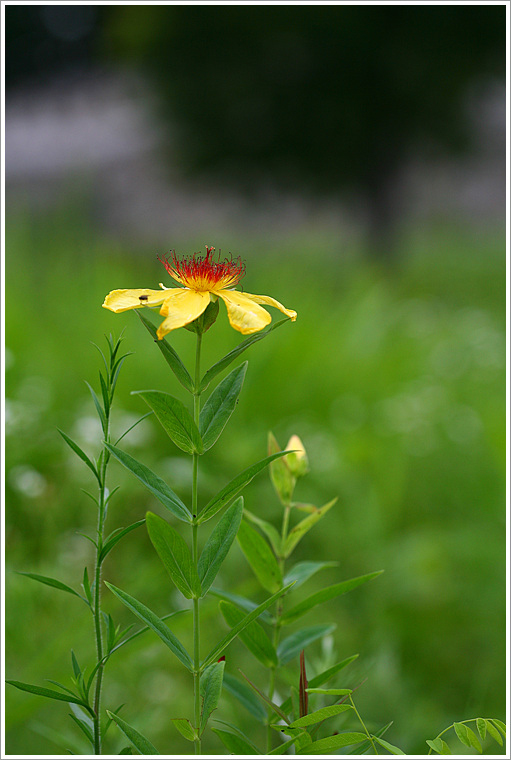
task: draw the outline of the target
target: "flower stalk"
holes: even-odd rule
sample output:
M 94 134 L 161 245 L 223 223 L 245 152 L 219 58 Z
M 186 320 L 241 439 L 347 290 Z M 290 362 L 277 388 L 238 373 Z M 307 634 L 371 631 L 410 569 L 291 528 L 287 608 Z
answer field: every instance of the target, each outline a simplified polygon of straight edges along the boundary
M 200 622 L 199 599 L 196 595 L 193 599 L 193 633 L 194 693 L 194 724 L 197 731 L 197 737 L 194 741 L 195 754 L 201 754 L 201 741 L 199 733 L 200 716 Z M 198 467 L 199 455 L 195 452 L 193 456 L 192 483 L 192 561 L 196 568 L 198 567 L 198 525 L 197 521 L 198 513 Z M 193 417 L 195 424 L 199 428 L 200 406 L 200 367 L 201 355 L 202 333 L 197 330 L 196 344 Z

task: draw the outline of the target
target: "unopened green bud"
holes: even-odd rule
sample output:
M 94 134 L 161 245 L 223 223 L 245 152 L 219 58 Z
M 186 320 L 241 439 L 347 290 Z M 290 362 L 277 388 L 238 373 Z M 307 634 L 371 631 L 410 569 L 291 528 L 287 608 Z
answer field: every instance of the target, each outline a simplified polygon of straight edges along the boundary
M 292 435 L 287 444 L 286 449 L 291 451 L 285 458 L 291 474 L 296 478 L 304 476 L 309 470 L 308 458 L 303 444 L 300 438 L 296 435 Z
M 278 496 L 283 505 L 287 505 L 291 501 L 296 481 L 294 476 L 291 471 L 287 462 L 288 456 L 283 456 L 270 463 L 270 478 Z M 268 436 L 268 451 L 269 455 L 277 453 L 282 450 L 273 434 L 270 432 Z

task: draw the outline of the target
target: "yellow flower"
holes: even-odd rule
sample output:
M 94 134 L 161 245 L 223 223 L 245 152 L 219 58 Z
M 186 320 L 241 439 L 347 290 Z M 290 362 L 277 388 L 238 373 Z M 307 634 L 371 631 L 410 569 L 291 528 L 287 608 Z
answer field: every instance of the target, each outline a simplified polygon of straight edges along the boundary
M 211 300 L 215 300 L 218 296 L 224 301 L 231 326 L 243 334 L 249 334 L 260 331 L 271 322 L 271 316 L 260 304 L 272 306 L 278 309 L 295 322 L 297 315 L 295 311 L 287 309 L 276 300 L 268 296 L 251 294 L 235 290 L 234 287 L 245 274 L 245 266 L 240 258 L 236 259 L 214 260 L 214 248 L 206 246 L 206 256 L 197 254 L 179 259 L 173 251 L 169 260 L 161 260 L 171 277 L 183 286 L 179 288 L 167 288 L 160 283 L 162 290 L 136 289 L 126 289 L 114 290 L 107 295 L 102 306 L 116 313 L 144 306 L 156 306 L 161 304 L 160 314 L 165 317 L 157 331 L 157 335 L 160 340 L 169 332 L 192 322 L 204 312 Z

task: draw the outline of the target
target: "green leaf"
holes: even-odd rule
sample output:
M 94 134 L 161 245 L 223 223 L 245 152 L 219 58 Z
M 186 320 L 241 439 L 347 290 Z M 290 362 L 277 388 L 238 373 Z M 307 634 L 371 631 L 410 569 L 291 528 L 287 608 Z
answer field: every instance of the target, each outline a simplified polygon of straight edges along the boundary
M 486 720 L 481 718 L 477 718 L 476 721 L 477 728 L 480 736 L 483 741 L 486 737 Z
M 502 738 L 501 736 L 493 724 L 488 719 L 486 722 L 486 728 L 491 737 L 502 747 Z
M 493 724 L 488 720 L 486 720 L 486 727 L 488 732 L 497 743 L 501 746 L 503 746 L 503 743 L 502 738 L 500 734 Z
M 337 497 L 325 505 L 315 511 L 296 525 L 289 533 L 283 548 L 283 553 L 284 557 L 288 557 L 301 539 L 330 509 L 337 501 Z
M 281 557 L 281 536 L 275 527 L 270 523 L 262 519 L 245 509 L 244 512 L 245 517 L 251 522 L 255 524 L 265 533 L 271 544 L 274 552 L 277 557 Z M 294 577 L 288 582 L 297 581 Z
M 262 339 L 289 320 L 290 319 L 286 318 L 270 326 L 267 330 L 253 334 L 244 340 L 230 352 L 217 362 L 206 372 L 201 381 L 199 389 L 201 393 L 206 389 L 214 378 L 229 365 L 242 353 L 253 344 Z
M 117 725 L 122 732 L 131 743 L 135 749 L 143 755 L 158 755 L 159 753 L 149 740 L 125 721 L 115 714 L 107 710 L 106 712 L 109 716 Z
M 305 690 L 310 694 L 318 694 L 334 696 L 344 696 L 348 695 L 352 693 L 352 689 L 333 689 L 311 688 L 310 687 Z
M 165 482 L 144 465 L 123 451 L 110 444 L 105 443 L 106 447 L 123 466 L 134 474 L 158 500 L 174 514 L 179 519 L 190 524 L 192 516 L 187 508 L 179 498 Z
M 367 750 L 371 748 L 371 743 L 367 739 L 357 747 L 349 751 L 345 754 L 353 755 L 358 754 L 356 755 L 366 754 Z M 388 730 L 393 724 L 393 721 L 391 721 L 374 733 L 374 736 L 381 738 Z
M 68 436 L 61 430 L 57 429 L 59 433 L 68 445 L 91 470 L 95 476 L 100 485 L 100 479 L 96 467 L 91 460 L 83 450 Z
M 44 584 L 66 592 L 78 597 L 84 601 L 88 605 L 87 599 L 70 587 L 63 583 L 55 579 L 48 577 L 32 573 L 17 571 L 16 570 L 17 574 L 25 576 Z
M 200 694 L 202 698 L 202 707 L 199 733 L 201 736 L 205 729 L 211 713 L 217 708 L 218 702 L 221 694 L 225 664 L 224 660 L 212 664 L 203 671 L 200 683 Z
M 266 667 L 277 667 L 278 663 L 277 655 L 274 647 L 267 635 L 257 621 L 254 621 L 241 632 L 239 636 L 242 641 L 257 659 Z M 221 601 L 219 607 L 228 625 L 233 627 L 240 622 L 245 617 L 244 613 L 231 603 L 226 601 Z
M 295 580 L 295 589 L 297 588 L 305 582 L 316 573 L 321 570 L 326 568 L 338 566 L 338 561 L 313 562 L 309 561 L 304 561 L 296 564 L 287 574 L 284 579 L 285 584 Z M 248 514 L 246 510 L 244 514 Z
M 202 665 L 202 669 L 206 667 L 217 659 L 232 640 L 254 620 L 280 597 L 290 589 L 291 585 L 284 587 L 267 599 L 246 616 L 215 646 L 207 656 Z
M 272 593 L 276 592 L 282 585 L 282 577 L 280 569 L 276 559 L 268 544 L 259 533 L 249 526 L 247 522 L 242 522 L 239 528 L 237 538 L 238 542 L 247 560 L 256 576 L 263 587 Z
M 505 739 L 506 735 L 506 727 L 505 723 L 498 719 L 494 718 L 490 719 L 494 725 L 501 731 Z
M 285 712 L 277 705 L 265 694 L 239 669 L 239 671 L 243 677 L 254 691 L 267 705 L 271 707 L 274 712 L 287 724 L 289 725 L 290 722 Z
M 377 571 L 372 573 L 357 577 L 325 588 L 313 594 L 285 613 L 280 620 L 285 625 L 293 622 L 314 607 L 329 600 L 352 590 L 362 584 L 380 575 L 384 571 Z
M 334 750 L 350 745 L 358 743 L 366 739 L 366 734 L 355 732 L 345 732 L 312 742 L 307 748 L 307 754 L 325 754 Z
M 284 754 L 288 748 L 292 746 L 296 742 L 304 737 L 308 735 L 306 731 L 298 734 L 284 743 L 275 748 L 268 753 L 270 755 L 275 755 Z
M 226 557 L 237 533 L 243 513 L 243 497 L 239 497 L 227 510 L 211 534 L 202 551 L 198 564 L 198 572 L 202 589 L 202 596 L 204 596 L 213 582 L 221 565 Z
M 304 716 L 294 721 L 290 725 L 291 728 L 298 728 L 313 725 L 326 719 L 337 715 L 343 712 L 353 709 L 351 705 L 341 704 L 343 705 L 333 705 L 325 707 Z
M 257 604 L 249 599 L 240 595 L 231 593 L 215 587 L 211 587 L 210 594 L 219 598 L 229 601 L 248 612 L 250 612 L 256 608 Z M 273 625 L 275 621 L 273 617 L 266 611 L 261 614 L 260 619 L 270 625 Z
M 471 746 L 475 748 L 479 753 L 482 753 L 482 749 L 481 744 L 477 736 L 473 730 L 469 726 L 465 726 L 467 733 L 467 737 Z
M 441 740 L 442 749 L 441 754 L 452 754 L 452 752 L 447 742 L 442 739 Z
M 300 653 L 300 651 L 311 643 L 336 629 L 336 624 L 327 624 L 308 627 L 295 632 L 281 642 L 278 647 L 277 652 L 281 665 L 284 665 Z
M 102 550 L 99 557 L 99 562 L 102 563 L 107 555 L 122 538 L 127 534 L 138 527 L 145 523 L 145 518 L 138 521 L 125 528 L 115 531 L 115 535 L 111 535 L 107 540 L 103 546 Z
M 436 737 L 438 738 L 436 738 L 432 740 L 426 740 L 426 742 L 431 749 L 432 749 L 439 754 L 442 754 L 442 742 L 441 738 Z
M 260 723 L 265 723 L 267 715 L 264 709 L 249 687 L 234 676 L 225 671 L 223 685 L 225 690 L 232 694 Z
M 455 722 L 453 726 L 458 737 L 461 742 L 467 747 L 471 747 L 471 744 L 468 735 L 467 727 L 463 723 Z
M 217 735 L 228 750 L 229 754 L 238 755 L 248 755 L 261 754 L 253 745 L 243 738 L 231 732 L 229 732 L 216 728 L 212 728 L 212 731 Z
M 92 713 L 92 710 L 86 702 L 77 695 L 64 694 L 55 690 L 47 688 L 12 680 L 6 680 L 6 683 L 12 685 L 18 689 L 24 691 L 55 700 L 81 705 Z
M 173 718 L 175 719 L 171 719 L 174 725 L 184 738 L 191 742 L 195 741 L 199 737 L 195 729 L 192 725 L 188 719 Z
M 385 749 L 391 754 L 396 755 L 403 755 L 407 754 L 397 747 L 382 739 L 376 736 L 372 735 L 372 739 L 377 742 Z
M 274 459 L 285 454 L 285 452 L 281 452 L 271 456 L 267 457 L 246 469 L 238 475 L 223 488 L 206 506 L 199 515 L 198 524 L 207 521 L 225 506 L 242 491 L 245 486 L 262 470 Z
M 259 750 L 249 737 L 237 726 L 227 721 L 222 720 L 214 718 L 214 722 L 219 724 L 228 728 L 231 733 L 239 737 L 245 741 L 252 749 L 254 754 L 262 754 Z M 225 678 L 225 672 L 224 674 L 224 680 Z
M 104 435 L 106 436 L 107 432 L 107 422 L 104 410 L 103 409 L 95 392 L 91 386 L 87 381 L 84 381 L 88 388 L 90 392 L 99 417 Z
M 83 581 L 82 585 L 88 602 L 91 607 L 93 602 L 92 597 L 92 593 L 89 580 L 87 566 L 84 567 Z
M 105 585 L 138 617 L 150 628 L 154 631 L 191 673 L 193 670 L 193 664 L 189 655 L 183 646 L 162 620 L 143 604 L 131 596 L 105 581 Z
M 72 711 L 71 717 L 94 747 L 93 732 L 93 721 L 79 706 L 73 703 L 70 703 L 70 707 Z
M 158 340 L 156 328 L 147 318 L 143 316 L 141 312 L 137 310 L 136 313 L 148 331 L 152 336 L 155 343 L 180 383 L 191 393 L 195 392 L 192 378 L 176 352 L 166 339 Z
M 234 410 L 242 387 L 248 362 L 244 363 L 232 371 L 218 386 L 208 399 L 200 413 L 199 428 L 203 441 L 204 452 L 212 447 L 222 432 Z
M 189 454 L 201 454 L 204 450 L 203 443 L 197 427 L 188 410 L 181 401 L 167 393 L 158 391 L 148 390 L 150 391 L 134 391 L 132 395 L 140 395 L 153 411 L 167 434 L 180 449 Z
M 168 523 L 160 517 L 148 511 L 146 515 L 146 525 L 150 539 L 168 573 L 179 590 L 188 599 L 201 597 L 201 584 L 187 544 L 175 529 Z
M 360 656 L 356 654 L 346 658 L 316 676 L 309 681 L 309 688 L 316 688 L 327 682 L 330 678 L 350 664 Z

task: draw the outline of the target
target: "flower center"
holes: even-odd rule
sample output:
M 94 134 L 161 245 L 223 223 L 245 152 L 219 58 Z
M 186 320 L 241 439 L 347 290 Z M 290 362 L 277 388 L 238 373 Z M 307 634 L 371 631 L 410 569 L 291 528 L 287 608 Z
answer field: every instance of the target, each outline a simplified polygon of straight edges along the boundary
M 169 258 L 159 258 L 172 278 L 189 289 L 205 292 L 228 288 L 236 285 L 245 273 L 245 266 L 240 257 L 234 259 L 230 257 L 223 260 L 214 260 L 214 247 L 206 247 L 206 256 L 195 253 L 191 256 L 180 258 L 172 251 Z

